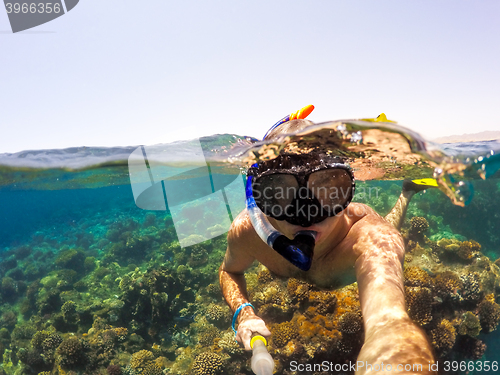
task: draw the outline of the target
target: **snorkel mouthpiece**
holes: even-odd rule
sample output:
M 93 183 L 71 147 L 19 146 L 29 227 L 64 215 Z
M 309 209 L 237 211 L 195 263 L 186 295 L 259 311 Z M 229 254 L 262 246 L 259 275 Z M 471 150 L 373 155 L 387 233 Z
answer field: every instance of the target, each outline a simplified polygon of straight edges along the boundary
M 311 267 L 315 244 L 315 236 L 316 232 L 310 231 L 302 231 L 297 233 L 293 240 L 290 240 L 287 236 L 281 235 L 275 239 L 272 248 L 295 266 L 304 271 L 308 271 Z

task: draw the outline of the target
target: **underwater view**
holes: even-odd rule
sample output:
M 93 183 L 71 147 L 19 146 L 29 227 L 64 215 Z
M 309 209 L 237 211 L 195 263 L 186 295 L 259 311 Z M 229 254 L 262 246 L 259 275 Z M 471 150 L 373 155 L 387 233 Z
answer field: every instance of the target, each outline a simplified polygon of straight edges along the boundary
M 412 197 L 401 231 L 405 244 L 404 274 L 407 310 L 412 320 L 426 332 L 439 365 L 439 373 L 464 374 L 497 373 L 500 360 L 500 194 L 500 141 L 491 141 L 437 145 L 425 140 L 410 130 L 390 122 L 366 119 L 322 123 L 266 143 L 246 136 L 226 134 L 154 146 L 27 151 L 0 155 L 0 332 L 1 374 L 214 375 L 218 374 L 253 375 L 250 363 L 252 353 L 240 347 L 231 328 L 233 315 L 222 296 L 218 274 L 227 246 L 227 233 L 234 219 L 245 207 L 245 169 L 260 160 L 273 159 L 281 149 L 312 145 L 348 159 L 357 182 L 354 201 L 366 204 L 385 217 L 398 200 L 404 180 L 427 181 L 430 187 Z M 245 274 L 250 301 L 271 331 L 268 349 L 274 361 L 276 374 L 350 374 L 354 372 L 308 368 L 296 371 L 290 363 L 315 364 L 327 361 L 339 364 L 355 361 L 365 339 L 357 283 L 326 290 L 295 278 L 281 279 L 257 262 Z M 478 361 L 492 365 L 490 371 L 465 366 Z M 465 365 L 447 368 L 445 362 Z

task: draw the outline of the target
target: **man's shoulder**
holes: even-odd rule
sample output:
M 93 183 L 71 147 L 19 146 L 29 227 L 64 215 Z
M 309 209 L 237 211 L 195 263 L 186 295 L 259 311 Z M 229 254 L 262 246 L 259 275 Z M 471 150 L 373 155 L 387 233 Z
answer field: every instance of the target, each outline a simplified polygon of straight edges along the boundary
M 350 233 L 352 234 L 356 233 L 366 235 L 371 230 L 379 231 L 380 230 L 392 232 L 399 235 L 399 231 L 391 224 L 381 216 L 372 208 L 366 204 L 358 203 L 351 203 L 346 211 L 346 215 L 350 221 L 351 228 Z
M 379 219 L 383 220 L 383 218 L 372 208 L 366 204 L 353 202 L 346 208 L 344 214 L 348 217 L 354 219 L 354 222 L 367 217 L 375 219 Z
M 228 239 L 229 243 L 242 242 L 246 243 L 249 241 L 253 241 L 260 240 L 252 224 L 247 210 L 245 209 L 234 219 L 228 234 Z

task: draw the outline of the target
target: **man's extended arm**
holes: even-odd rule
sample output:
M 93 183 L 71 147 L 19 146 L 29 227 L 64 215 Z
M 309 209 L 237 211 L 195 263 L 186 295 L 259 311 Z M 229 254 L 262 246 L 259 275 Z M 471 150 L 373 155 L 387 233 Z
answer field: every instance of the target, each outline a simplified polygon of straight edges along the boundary
M 394 370 L 399 365 L 411 364 L 412 370 L 400 374 L 431 374 L 429 367 L 434 361 L 431 348 L 425 333 L 411 321 L 406 310 L 402 264 L 404 256 L 404 243 L 400 234 L 380 217 L 370 215 L 354 225 L 363 229 L 358 231 L 353 248 L 359 255 L 355 265 L 361 305 L 365 328 L 365 342 L 357 360 L 371 364 L 390 364 Z M 365 374 L 370 372 L 367 368 L 358 369 L 358 374 Z M 420 371 L 412 371 L 416 367 Z

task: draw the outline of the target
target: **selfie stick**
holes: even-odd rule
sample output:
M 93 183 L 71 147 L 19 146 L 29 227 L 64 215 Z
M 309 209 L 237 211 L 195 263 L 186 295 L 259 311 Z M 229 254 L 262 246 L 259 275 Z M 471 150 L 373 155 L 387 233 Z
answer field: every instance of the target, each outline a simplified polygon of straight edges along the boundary
M 272 375 L 274 368 L 275 364 L 273 360 L 266 347 L 267 343 L 266 339 L 263 336 L 257 335 L 251 339 L 250 346 L 252 347 L 253 355 L 251 361 L 251 367 L 253 372 L 257 375 Z

